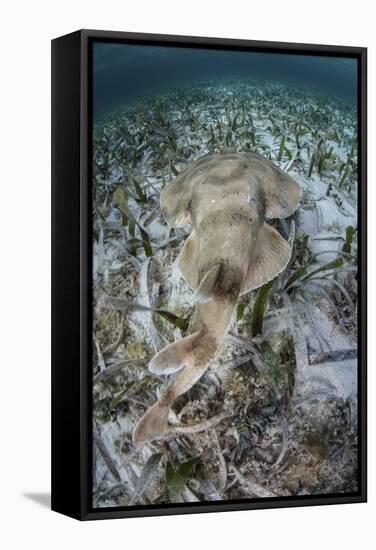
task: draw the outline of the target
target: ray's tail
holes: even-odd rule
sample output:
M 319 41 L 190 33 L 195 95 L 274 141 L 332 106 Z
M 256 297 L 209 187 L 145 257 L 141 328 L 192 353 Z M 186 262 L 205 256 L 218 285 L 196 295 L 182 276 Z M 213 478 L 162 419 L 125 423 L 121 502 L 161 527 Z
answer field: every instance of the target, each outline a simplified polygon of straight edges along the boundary
M 170 374 L 176 372 L 174 379 L 164 395 L 145 413 L 136 426 L 133 435 L 133 442 L 136 446 L 144 442 L 156 439 L 163 435 L 166 429 L 169 411 L 175 399 L 194 385 L 204 373 L 215 356 L 228 329 L 242 285 L 245 274 L 238 270 L 229 271 L 225 264 L 213 266 L 202 280 L 196 294 L 197 301 L 192 329 L 192 334 L 165 347 L 153 358 L 149 365 L 150 371 L 159 374 Z
M 152 372 L 160 374 L 169 374 L 173 372 L 178 373 L 166 392 L 143 416 L 138 423 L 133 433 L 133 444 L 137 446 L 144 442 L 156 439 L 164 433 L 166 429 L 170 408 L 177 397 L 187 391 L 192 385 L 196 383 L 205 371 L 218 348 L 219 343 L 203 329 L 183 339 L 167 346 L 154 357 L 149 366 Z

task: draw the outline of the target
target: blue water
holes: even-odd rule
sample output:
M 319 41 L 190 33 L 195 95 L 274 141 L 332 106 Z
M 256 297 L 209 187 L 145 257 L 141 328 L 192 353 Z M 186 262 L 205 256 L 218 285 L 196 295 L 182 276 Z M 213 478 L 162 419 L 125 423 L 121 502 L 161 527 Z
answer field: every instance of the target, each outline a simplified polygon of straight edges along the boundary
M 141 96 L 152 93 L 168 92 L 177 87 L 197 85 L 208 81 L 228 79 L 269 80 L 301 86 L 345 99 L 352 105 L 356 105 L 357 83 L 357 61 L 353 58 L 349 58 L 271 53 L 260 53 L 198 48 L 174 47 L 103 42 L 93 42 L 93 112 L 95 120 L 116 109 L 130 104 Z

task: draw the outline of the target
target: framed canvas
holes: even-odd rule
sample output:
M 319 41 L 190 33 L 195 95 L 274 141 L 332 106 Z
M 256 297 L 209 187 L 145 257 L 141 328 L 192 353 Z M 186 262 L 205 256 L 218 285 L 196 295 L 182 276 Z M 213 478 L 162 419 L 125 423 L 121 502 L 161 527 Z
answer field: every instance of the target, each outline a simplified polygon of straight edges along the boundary
M 360 48 L 83 30 L 52 40 L 52 509 L 80 520 L 362 502 L 366 501 L 366 49 Z

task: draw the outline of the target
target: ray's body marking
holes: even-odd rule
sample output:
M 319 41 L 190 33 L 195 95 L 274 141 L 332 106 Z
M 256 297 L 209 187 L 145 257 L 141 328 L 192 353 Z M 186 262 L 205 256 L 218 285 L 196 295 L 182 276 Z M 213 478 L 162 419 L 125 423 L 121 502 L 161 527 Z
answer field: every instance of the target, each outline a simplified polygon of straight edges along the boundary
M 184 279 L 195 291 L 196 306 L 190 335 L 167 346 L 154 356 L 149 365 L 150 371 L 159 374 L 177 373 L 165 394 L 145 413 L 136 426 L 133 435 L 133 443 L 137 445 L 157 438 L 163 435 L 167 425 L 168 414 L 174 400 L 195 384 L 203 374 L 217 353 L 229 327 L 239 296 L 257 288 L 274 278 L 286 268 L 291 256 L 291 247 L 275 228 L 266 223 L 264 219 L 285 218 L 293 214 L 298 206 L 300 198 L 300 189 L 297 183 L 270 161 L 255 153 L 239 153 L 225 150 L 219 153 L 206 155 L 189 165 L 161 192 L 160 201 L 162 211 L 168 224 L 174 227 L 193 224 L 193 230 L 185 242 L 178 258 L 178 265 Z

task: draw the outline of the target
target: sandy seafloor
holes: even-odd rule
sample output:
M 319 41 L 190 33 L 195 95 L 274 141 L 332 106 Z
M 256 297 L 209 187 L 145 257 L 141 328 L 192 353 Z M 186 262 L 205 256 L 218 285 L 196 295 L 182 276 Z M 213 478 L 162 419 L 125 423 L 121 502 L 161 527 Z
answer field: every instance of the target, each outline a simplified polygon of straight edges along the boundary
M 93 353 L 93 506 L 100 507 L 177 502 L 213 501 L 249 498 L 343 493 L 357 491 L 357 144 L 356 110 L 342 100 L 312 91 L 272 82 L 221 81 L 203 83 L 162 95 L 141 98 L 136 105 L 104 117 L 94 128 L 93 227 L 93 294 L 94 300 Z M 159 191 L 193 160 L 225 146 L 255 151 L 272 160 L 301 184 L 301 204 L 294 215 L 295 235 L 293 256 L 287 269 L 276 279 L 263 312 L 262 332 L 256 338 L 251 337 L 257 290 L 243 297 L 220 354 L 197 384 L 173 404 L 166 437 L 135 449 L 131 443 L 132 428 L 150 405 L 161 395 L 169 381 L 148 372 L 148 363 L 157 350 L 189 333 L 189 323 L 194 307 L 193 293 L 181 277 L 175 261 L 190 228 L 170 229 L 160 215 Z M 292 219 L 273 223 L 285 237 L 290 233 Z

